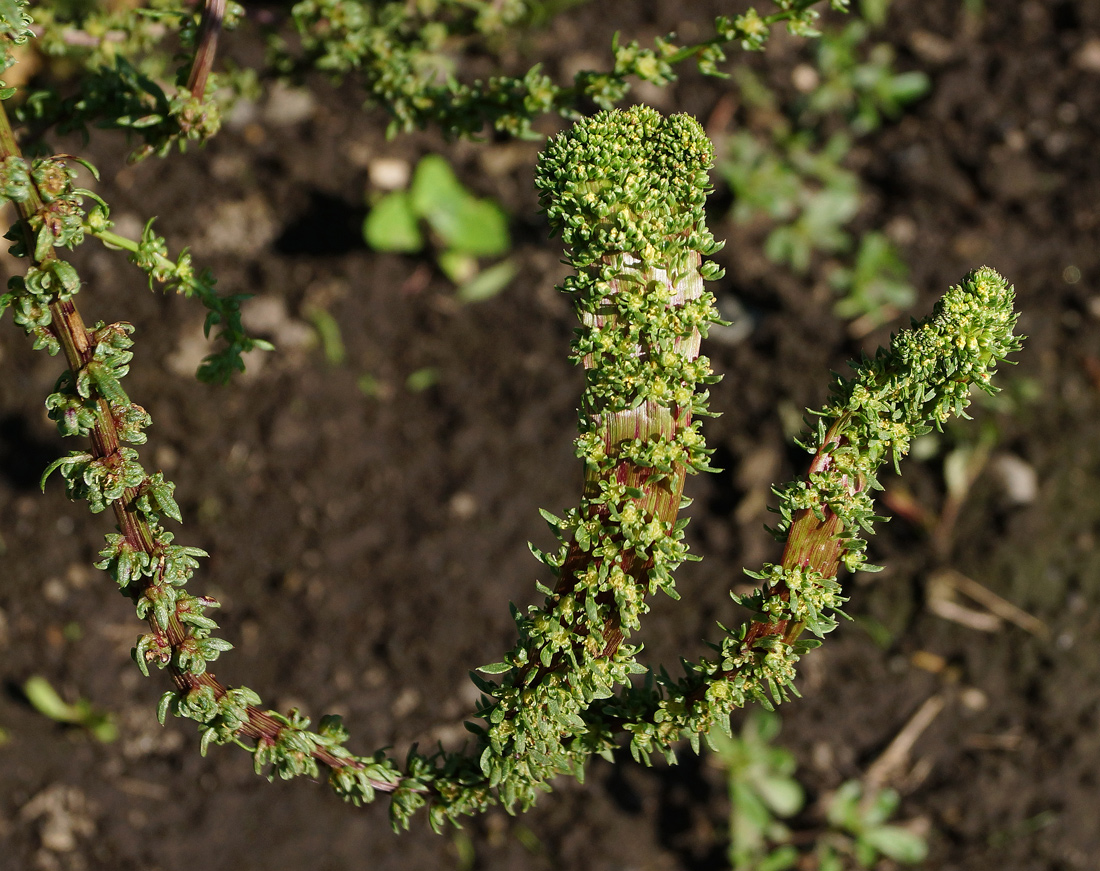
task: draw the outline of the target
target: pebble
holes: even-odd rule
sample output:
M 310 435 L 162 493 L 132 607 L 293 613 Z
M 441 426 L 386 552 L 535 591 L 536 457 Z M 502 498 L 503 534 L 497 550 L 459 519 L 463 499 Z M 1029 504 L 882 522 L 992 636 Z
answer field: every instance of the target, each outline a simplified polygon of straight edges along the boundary
M 380 190 L 389 191 L 403 189 L 408 186 L 411 172 L 411 168 L 408 161 L 398 158 L 377 158 L 368 165 L 368 173 L 371 186 Z
M 1003 453 L 994 458 L 992 468 L 1010 502 L 1017 505 L 1024 505 L 1034 502 L 1038 494 L 1038 476 L 1034 467 L 1018 456 L 1013 454 Z
M 1093 38 L 1086 41 L 1076 53 L 1073 58 L 1073 63 L 1080 69 L 1087 72 L 1100 73 L 1100 38 Z
M 720 315 L 723 320 L 730 322 L 727 326 L 713 325 L 708 329 L 708 340 L 727 346 L 735 346 L 740 344 L 751 335 L 755 327 L 754 320 L 737 297 L 730 295 L 723 295 L 717 298 L 716 306 Z
M 92 818 L 90 804 L 82 791 L 75 787 L 53 784 L 37 794 L 20 809 L 19 815 L 23 820 L 40 821 L 40 836 L 43 847 L 50 852 L 67 853 L 76 849 L 79 837 L 92 837 L 96 828 Z
M 279 351 L 308 349 L 316 343 L 315 333 L 311 326 L 303 321 L 291 317 L 284 300 L 274 296 L 257 296 L 246 301 L 242 307 L 242 323 L 249 334 L 269 337 Z
M 276 82 L 269 91 L 267 102 L 263 110 L 263 119 L 273 126 L 291 126 L 308 120 L 315 114 L 317 103 L 313 94 L 309 89 L 291 87 L 280 82 Z
M 202 237 L 195 242 L 194 249 L 201 254 L 229 254 L 239 256 L 254 256 L 278 236 L 280 228 L 271 207 L 259 193 L 253 193 L 244 199 L 218 202 L 214 206 Z

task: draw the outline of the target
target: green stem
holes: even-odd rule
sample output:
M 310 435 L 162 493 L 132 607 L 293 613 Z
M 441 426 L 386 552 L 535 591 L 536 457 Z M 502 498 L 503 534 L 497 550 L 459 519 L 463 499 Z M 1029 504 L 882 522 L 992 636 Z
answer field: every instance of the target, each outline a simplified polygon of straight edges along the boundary
M 132 254 L 138 253 L 141 247 L 138 241 L 120 235 L 110 230 L 103 230 L 93 229 L 85 223 L 85 233 L 98 239 L 106 245 L 126 251 Z M 177 263 L 156 252 L 153 256 L 156 265 L 153 269 L 158 268 L 174 273 L 177 268 Z

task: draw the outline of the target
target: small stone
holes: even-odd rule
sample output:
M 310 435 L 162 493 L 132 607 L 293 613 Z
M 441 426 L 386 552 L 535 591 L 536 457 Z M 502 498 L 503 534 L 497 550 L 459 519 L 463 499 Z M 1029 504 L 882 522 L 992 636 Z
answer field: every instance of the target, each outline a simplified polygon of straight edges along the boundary
M 375 188 L 386 191 L 403 189 L 408 186 L 411 173 L 411 168 L 408 161 L 398 158 L 377 158 L 370 163 L 368 169 L 370 184 Z
M 909 41 L 910 47 L 917 56 L 928 63 L 937 65 L 946 63 L 951 60 L 955 52 L 953 44 L 948 40 L 934 33 L 923 30 L 916 30 L 911 35 Z
M 933 674 L 939 674 L 943 672 L 947 666 L 947 661 L 943 656 L 926 650 L 917 650 L 910 657 L 910 663 L 915 667 Z
M 459 520 L 468 520 L 476 514 L 478 509 L 478 503 L 473 495 L 464 491 L 460 491 L 452 496 L 449 503 L 449 510 L 452 516 Z
M 145 222 L 135 214 L 127 212 L 112 212 L 111 219 L 114 225 L 112 229 L 117 234 L 128 238 L 136 240 L 140 239 L 144 226 Z
M 201 254 L 230 254 L 240 256 L 253 256 L 275 239 L 279 232 L 279 227 L 272 209 L 260 194 L 254 193 L 242 200 L 224 201 L 216 203 L 206 224 L 204 236 L 194 242 L 194 249 Z
M 1017 455 L 1005 453 L 999 455 L 994 459 L 992 467 L 999 480 L 1006 495 L 1011 503 L 1019 505 L 1030 504 L 1036 500 L 1038 493 L 1038 478 L 1035 468 Z
M 229 113 L 224 117 L 225 128 L 238 132 L 250 125 L 255 124 L 259 115 L 259 111 L 256 102 L 246 98 L 241 98 L 235 101 Z
M 49 578 L 43 583 L 42 594 L 44 599 L 51 604 L 61 604 L 67 597 L 67 591 L 63 582 L 57 578 Z
M 961 690 L 959 694 L 959 699 L 962 705 L 971 712 L 979 712 L 988 707 L 988 696 L 980 689 L 976 687 L 966 687 Z
M 257 296 L 246 301 L 242 307 L 242 323 L 249 334 L 270 337 L 279 351 L 310 348 L 315 342 L 315 332 L 306 322 L 290 317 L 284 300 L 275 296 Z
M 392 703 L 391 710 L 392 715 L 396 718 L 401 719 L 412 713 L 418 706 L 420 702 L 420 693 L 414 688 L 406 686 Z
M 1074 55 L 1073 62 L 1077 68 L 1087 72 L 1100 73 L 1100 38 L 1093 38 L 1086 41 L 1078 50 Z
M 316 101 L 311 91 L 304 88 L 294 88 L 277 81 L 268 93 L 268 99 L 263 111 L 264 120 L 273 126 L 290 126 L 307 121 L 313 116 L 316 110 Z
M 791 77 L 792 83 L 797 90 L 803 93 L 809 93 L 815 90 L 820 84 L 820 77 L 817 71 L 810 64 L 799 64 L 792 70 Z
M 891 219 L 885 227 L 885 233 L 895 243 L 902 246 L 907 246 L 916 242 L 918 237 L 918 227 L 914 219 L 905 215 L 898 215 Z
M 754 319 L 737 297 L 730 295 L 723 295 L 717 298 L 716 305 L 719 314 L 722 319 L 729 322 L 727 326 L 717 325 L 711 325 L 708 330 L 708 340 L 727 346 L 735 346 L 740 344 L 751 335 L 755 326 Z
M 205 357 L 215 351 L 215 343 L 206 338 L 201 322 L 182 331 L 177 343 L 176 349 L 165 357 L 165 364 L 169 371 L 181 377 L 193 378 L 199 365 Z
M 76 849 L 78 838 L 92 836 L 95 832 L 95 825 L 91 815 L 91 808 L 83 792 L 76 788 L 55 783 L 34 796 L 20 811 L 20 818 L 31 821 L 40 820 L 40 836 L 43 847 L 52 853 L 68 853 Z

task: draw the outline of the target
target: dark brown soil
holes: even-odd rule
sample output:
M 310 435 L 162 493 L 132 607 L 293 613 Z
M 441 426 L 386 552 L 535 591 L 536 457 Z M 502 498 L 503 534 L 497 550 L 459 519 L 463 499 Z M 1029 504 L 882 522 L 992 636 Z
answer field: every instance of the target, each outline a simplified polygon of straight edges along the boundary
M 179 539 L 211 552 L 194 586 L 222 600 L 221 624 L 236 649 L 216 665 L 222 680 L 255 688 L 272 706 L 344 714 L 357 750 L 459 741 L 473 704 L 467 669 L 496 659 L 514 640 L 507 602 L 534 602 L 538 569 L 524 543 L 550 544 L 537 507 L 558 511 L 576 502 L 581 477 L 570 446 L 581 377 L 565 360 L 574 319 L 555 285 L 564 274 L 557 242 L 547 242 L 530 181 L 537 144 L 445 144 L 426 134 L 385 141 L 381 116 L 361 110 L 356 92 L 320 85 L 298 121 L 280 100 L 262 103 L 200 152 L 125 168 L 121 141 L 100 136 L 90 151 L 105 173 L 99 191 L 131 229 L 155 213 L 174 250 L 189 245 L 226 288 L 256 294 L 256 323 L 285 347 L 224 390 L 176 374 L 194 363 L 202 313 L 194 302 L 152 294 L 121 256 L 87 246 L 78 258 L 89 283 L 79 300 L 86 320 L 132 320 L 138 341 L 128 392 L 154 416 L 145 461 L 174 478 L 187 523 Z M 871 544 L 886 572 L 853 580 L 848 622 L 803 664 L 802 699 L 783 707 L 784 735 L 813 799 L 867 770 L 927 698 L 941 696 L 945 705 L 889 780 L 905 795 L 900 816 L 928 826 L 932 869 L 1095 869 L 1100 848 L 1100 560 L 1100 441 L 1100 7 L 1093 0 L 989 3 L 978 22 L 944 0 L 898 0 L 888 34 L 906 67 L 923 67 L 934 81 L 931 95 L 852 154 L 873 192 L 859 226 L 903 228 L 921 315 L 969 269 L 988 262 L 1016 284 L 1028 347 L 1002 379 L 1009 401 L 975 406 L 975 421 L 940 438 L 939 449 L 887 482 L 893 517 Z M 6 325 L 0 336 L 0 530 L 2 537 L 0 747 L 0 869 L 195 869 L 715 869 L 724 867 L 725 788 L 721 772 L 685 751 L 679 767 L 594 764 L 585 785 L 562 781 L 525 817 L 495 812 L 439 837 L 422 821 L 395 837 L 382 805 L 354 810 L 314 783 L 264 783 L 244 753 L 217 747 L 203 760 L 189 724 L 155 722 L 163 676 L 143 680 L 128 656 L 140 628 L 128 603 L 90 566 L 110 522 L 67 503 L 57 482 L 38 493 L 40 469 L 65 450 L 41 407 L 61 369 Z M 790 478 L 805 461 L 788 433 L 790 419 L 825 399 L 830 369 L 885 340 L 903 321 L 855 341 L 833 314 L 823 281 L 799 280 L 762 259 L 759 231 L 729 224 L 720 195 L 713 219 L 727 273 L 715 292 L 743 303 L 753 328 L 741 343 L 710 342 L 708 352 L 724 377 L 712 405 L 725 414 L 705 427 L 724 473 L 689 481 L 692 547 L 705 558 L 681 572 L 682 602 L 658 601 L 645 637 L 652 663 L 700 654 L 717 621 L 737 620 L 727 590 L 778 549 L 762 529 L 769 483 Z M 358 239 L 369 165 L 383 156 L 414 160 L 435 149 L 447 154 L 472 188 L 501 200 L 513 215 L 520 278 L 497 299 L 463 308 L 427 259 L 374 255 Z M 615 28 L 644 41 L 674 28 L 690 36 L 679 2 L 653 2 L 614 22 L 593 4 L 566 14 L 518 48 L 559 75 L 602 61 Z M 931 611 L 932 577 L 954 569 L 1046 623 L 1050 637 L 1007 622 L 986 633 Z M 116 714 L 121 740 L 107 745 L 48 721 L 29 708 L 18 687 L 32 674 Z M 709 118 L 727 86 L 692 75 L 650 100 Z M 982 432 L 989 452 L 960 506 L 945 496 L 944 457 L 953 450 L 978 450 Z M 347 356 L 338 366 L 298 342 L 317 307 L 338 319 Z M 785 38 L 755 64 L 783 83 L 802 49 Z M 436 385 L 415 393 L 405 379 L 428 366 L 439 372 Z M 1006 484 L 1031 472 L 1039 487 L 1016 502 Z M 689 16 L 703 23 L 723 4 L 699 2 Z M 357 387 L 365 373 L 381 386 L 371 397 Z

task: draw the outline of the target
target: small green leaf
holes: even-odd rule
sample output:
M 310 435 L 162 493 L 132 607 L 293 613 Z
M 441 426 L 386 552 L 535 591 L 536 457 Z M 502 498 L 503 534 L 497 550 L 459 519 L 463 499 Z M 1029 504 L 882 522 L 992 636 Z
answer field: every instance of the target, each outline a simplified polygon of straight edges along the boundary
M 471 195 L 460 183 L 446 159 L 436 154 L 430 154 L 422 158 L 415 170 L 410 189 L 411 207 L 415 214 L 430 221 L 433 215 L 450 213 L 456 211 L 464 201 L 470 199 Z
M 887 825 L 870 829 L 863 833 L 861 840 L 869 844 L 886 857 L 905 864 L 915 864 L 924 861 L 928 853 L 928 848 L 925 839 L 914 833 L 899 826 Z
M 470 254 L 456 249 L 449 249 L 439 253 L 437 260 L 440 269 L 454 285 L 462 285 L 475 279 L 478 274 L 478 263 L 477 258 Z
M 375 250 L 379 251 L 401 253 L 414 253 L 423 249 L 424 241 L 409 193 L 405 191 L 397 191 L 384 196 L 369 213 L 364 221 L 363 232 L 366 243 Z
M 781 777 L 766 777 L 760 779 L 755 785 L 757 791 L 761 798 L 771 811 L 780 817 L 789 817 L 794 815 L 802 808 L 804 801 L 803 791 L 799 783 L 791 778 Z
M 561 529 L 565 523 L 562 520 L 547 510 L 539 507 L 539 514 L 552 529 Z
M 510 663 L 506 662 L 498 662 L 478 667 L 477 670 L 483 673 L 492 675 L 499 674 L 509 671 L 512 667 Z
M 488 199 L 468 199 L 461 202 L 456 209 L 446 212 L 438 212 L 428 216 L 429 223 L 448 247 L 471 255 L 492 257 L 504 255 L 510 250 L 511 244 L 506 213 L 494 202 Z
M 36 236 L 34 258 L 38 262 L 45 260 L 53 246 L 53 235 L 48 226 L 42 226 Z
M 439 371 L 433 367 L 425 367 L 411 373 L 406 379 L 406 388 L 415 393 L 422 392 L 438 383 L 440 375 Z
M 42 474 L 40 481 L 40 486 L 43 493 L 47 479 L 54 471 L 61 467 L 78 463 L 89 461 L 93 459 L 92 455 L 84 453 L 73 453 L 68 456 L 60 458 L 49 465 Z
M 518 270 L 513 261 L 509 259 L 496 264 L 478 273 L 475 277 L 458 288 L 456 296 L 459 301 L 465 303 L 477 302 L 486 300 L 500 293 L 514 278 Z
M 161 480 L 158 485 L 153 487 L 152 494 L 160 509 L 165 515 L 178 523 L 182 523 L 182 515 L 178 505 L 174 499 L 173 495 L 174 487 L 172 483 Z

